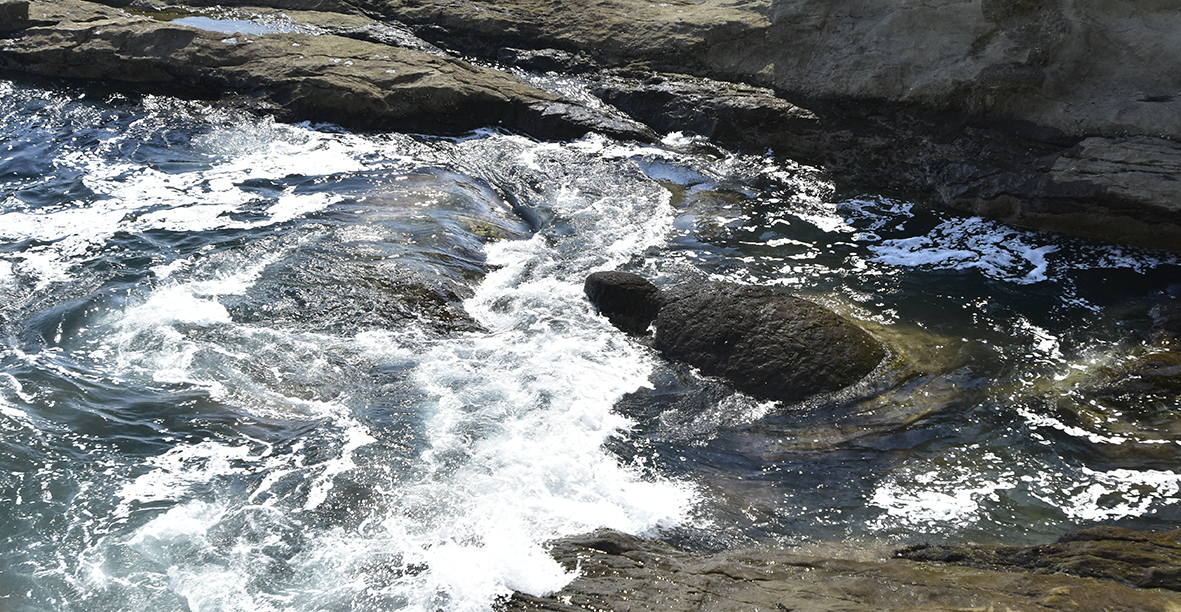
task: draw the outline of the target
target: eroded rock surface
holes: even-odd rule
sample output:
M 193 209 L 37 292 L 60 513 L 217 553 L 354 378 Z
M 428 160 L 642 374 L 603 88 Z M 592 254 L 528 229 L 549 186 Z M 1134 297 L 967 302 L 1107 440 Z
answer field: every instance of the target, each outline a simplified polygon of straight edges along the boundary
M 587 55 L 608 66 L 639 62 L 653 69 L 762 84 L 804 99 L 854 98 L 968 110 L 994 117 L 1026 120 L 1076 134 L 1110 134 L 1124 132 L 1181 137 L 1181 14 L 1168 2 L 1121 3 L 1108 0 L 941 0 L 919 3 L 894 0 L 705 0 L 652 3 L 645 0 L 617 0 L 595 3 L 533 0 L 452 2 L 440 0 L 374 0 L 373 9 L 416 26 L 421 35 L 466 52 L 495 58 L 500 48 L 550 48 Z
M 562 539 L 553 544 L 552 555 L 568 569 L 579 569 L 579 576 L 563 590 L 543 598 L 517 593 L 501 607 L 513 611 L 552 611 L 605 610 L 826 612 L 937 611 L 997 610 L 1101 612 L 1167 612 L 1181 608 L 1181 594 L 1164 591 L 1135 589 L 1109 581 L 1065 575 L 1044 575 L 925 564 L 899 559 L 861 561 L 803 555 L 781 550 L 725 552 L 713 555 L 699 555 L 678 550 L 665 544 L 609 531 L 602 531 L 586 536 Z

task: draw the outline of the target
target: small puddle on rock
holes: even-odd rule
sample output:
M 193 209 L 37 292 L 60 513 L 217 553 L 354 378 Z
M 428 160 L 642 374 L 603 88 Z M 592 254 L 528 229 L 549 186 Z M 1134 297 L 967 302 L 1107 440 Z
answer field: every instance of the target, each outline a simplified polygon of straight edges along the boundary
M 229 34 L 253 34 L 257 35 L 279 33 L 294 32 L 299 30 L 294 24 L 277 21 L 262 22 L 243 19 L 218 19 L 202 16 L 190 16 L 171 20 L 172 24 L 182 25 L 217 32 Z

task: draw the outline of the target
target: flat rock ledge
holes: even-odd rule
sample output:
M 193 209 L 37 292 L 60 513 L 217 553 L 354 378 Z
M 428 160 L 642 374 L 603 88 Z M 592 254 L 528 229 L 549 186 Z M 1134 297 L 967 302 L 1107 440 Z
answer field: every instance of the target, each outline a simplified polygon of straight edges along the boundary
M 333 27 L 347 16 L 303 10 L 296 31 L 259 34 L 229 34 L 172 22 L 179 15 L 202 13 L 172 5 L 167 14 L 147 14 L 80 0 L 59 0 L 52 2 L 5 2 L 0 8 L 0 69 L 14 73 L 101 81 L 142 90 L 216 99 L 227 94 L 257 98 L 256 108 L 269 108 L 283 119 L 327 121 L 355 129 L 386 129 L 433 133 L 459 133 L 478 128 L 499 126 L 544 138 L 576 138 L 591 130 L 626 139 L 650 140 L 653 134 L 643 126 L 622 117 L 609 117 L 527 85 L 508 72 L 482 67 L 432 49 L 425 43 L 402 47 L 407 41 L 380 36 L 380 23 L 353 24 L 351 28 Z
M 1138 589 L 1109 580 L 1057 573 L 1040 574 L 942 565 L 896 558 L 862 561 L 801 554 L 780 550 L 739 551 L 705 555 L 682 551 L 663 543 L 606 530 L 553 542 L 552 556 L 570 571 L 577 570 L 580 575 L 559 592 L 542 597 L 516 593 L 499 605 L 504 612 L 646 611 L 793 612 L 970 611 L 1174 612 L 1181 609 L 1181 593 L 1159 589 Z

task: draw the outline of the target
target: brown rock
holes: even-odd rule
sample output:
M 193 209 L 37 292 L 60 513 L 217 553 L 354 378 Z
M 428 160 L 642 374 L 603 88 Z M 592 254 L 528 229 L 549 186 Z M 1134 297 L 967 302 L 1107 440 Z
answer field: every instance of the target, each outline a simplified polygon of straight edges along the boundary
M 1118 527 L 1102 526 L 1066 534 L 1054 543 L 1029 547 L 951 545 L 900 550 L 899 556 L 909 559 L 995 569 L 1024 570 L 1042 574 L 1064 574 L 1109 580 L 1136 587 L 1167 589 L 1181 592 L 1181 530 L 1161 532 L 1140 532 Z
M 517 593 L 501 605 L 502 610 L 526 611 L 631 610 L 689 611 L 852 612 L 910 611 L 1027 610 L 1169 612 L 1181 605 L 1181 594 L 1135 589 L 1108 581 L 1062 575 L 1037 575 L 970 568 L 937 566 L 898 559 L 861 561 L 803 555 L 781 550 L 734 551 L 705 556 L 681 551 L 664 544 L 603 530 L 587 536 L 559 540 L 553 544 L 552 555 L 569 570 L 579 569 L 579 576 L 561 591 L 542 597 Z

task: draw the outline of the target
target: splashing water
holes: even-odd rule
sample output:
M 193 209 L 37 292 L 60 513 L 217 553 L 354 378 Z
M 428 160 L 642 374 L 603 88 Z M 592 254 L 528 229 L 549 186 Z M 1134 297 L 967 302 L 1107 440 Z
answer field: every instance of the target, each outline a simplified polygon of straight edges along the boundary
M 837 202 L 822 173 L 786 160 L 731 153 L 682 134 L 648 146 L 591 136 L 571 143 L 545 143 L 489 131 L 454 139 L 348 133 L 328 126 L 284 125 L 167 98 L 132 100 L 0 82 L 0 204 L 0 458 L 1 608 L 19 610 L 487 610 L 511 592 L 552 593 L 574 576 L 547 556 L 547 541 L 606 527 L 714 548 L 830 539 L 853 541 L 1011 537 L 1015 529 L 1033 539 L 1091 520 L 1168 521 L 1178 502 L 1178 431 L 1135 422 L 1079 421 L 1097 409 L 1086 373 L 1143 348 L 1128 336 L 1108 276 L 1149 301 L 1167 290 L 1176 259 L 954 218 L 874 195 Z M 896 359 L 855 389 L 791 406 L 760 402 L 661 358 L 645 343 L 611 328 L 582 298 L 582 279 L 601 269 L 634 269 L 665 285 L 711 278 L 787 287 L 854 317 L 894 348 Z

